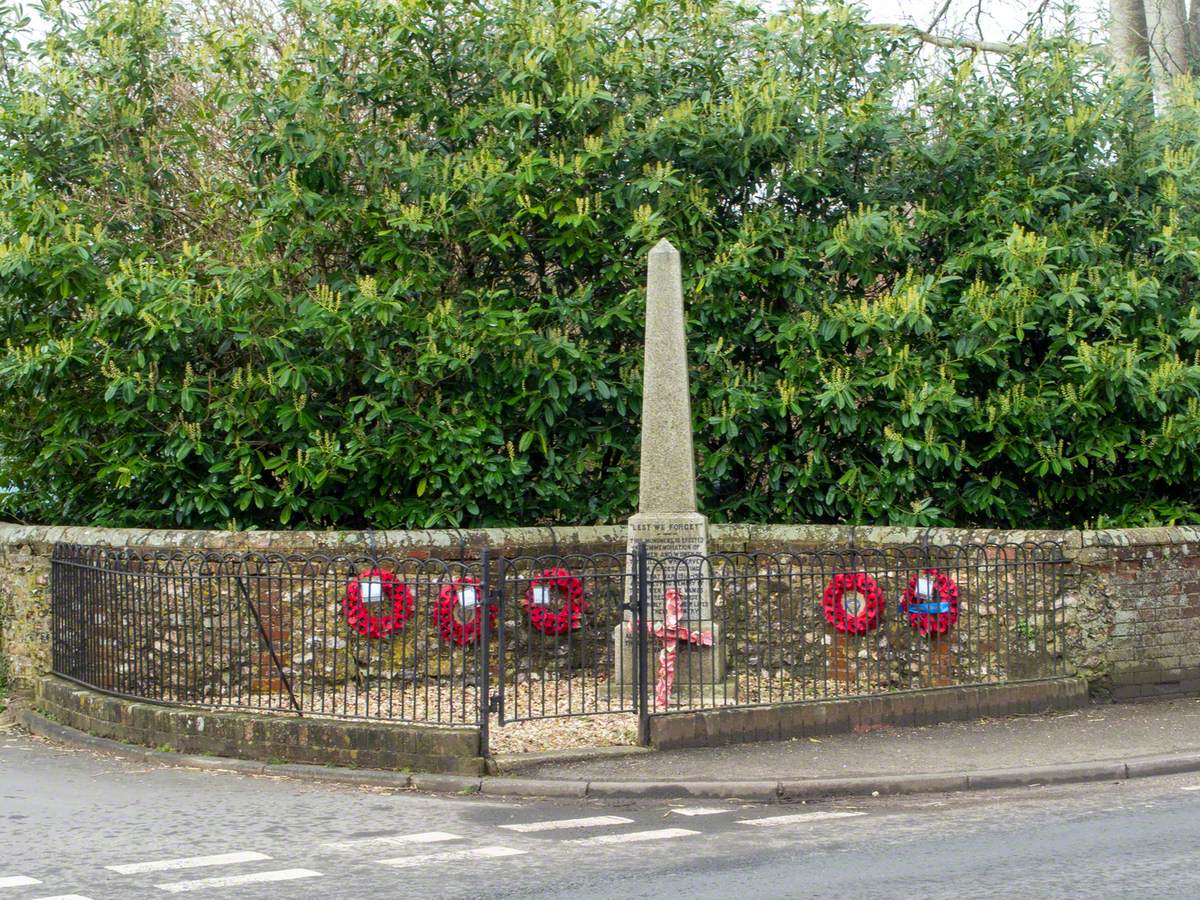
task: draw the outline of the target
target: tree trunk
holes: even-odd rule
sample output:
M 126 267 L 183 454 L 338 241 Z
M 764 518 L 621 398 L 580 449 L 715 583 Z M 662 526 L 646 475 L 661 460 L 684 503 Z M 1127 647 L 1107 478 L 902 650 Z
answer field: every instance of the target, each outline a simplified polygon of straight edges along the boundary
M 1130 70 L 1149 58 L 1149 44 L 1147 38 L 1147 24 L 1145 7 L 1142 0 L 1111 0 L 1111 29 L 1110 40 L 1114 59 L 1121 69 Z M 1200 5 L 1200 0 L 1193 1 Z
M 1184 0 L 1145 0 L 1145 17 L 1150 49 L 1150 61 L 1157 92 L 1165 92 L 1172 78 L 1188 72 L 1189 24 Z
M 1189 35 L 1191 58 L 1190 57 L 1191 71 L 1200 73 L 1200 0 L 1191 0 L 1191 5 L 1189 23 Z

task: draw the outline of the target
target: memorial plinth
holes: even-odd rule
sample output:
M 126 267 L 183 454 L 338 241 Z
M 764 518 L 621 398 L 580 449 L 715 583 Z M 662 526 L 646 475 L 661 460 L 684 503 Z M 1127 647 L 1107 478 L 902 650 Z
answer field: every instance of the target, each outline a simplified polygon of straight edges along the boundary
M 645 543 L 648 557 L 648 608 L 651 627 L 663 625 L 666 592 L 676 590 L 681 601 L 680 626 L 712 637 L 711 644 L 682 643 L 676 650 L 675 692 L 700 690 L 724 680 L 725 661 L 718 624 L 712 620 L 711 574 L 707 569 L 707 519 L 697 511 L 693 446 L 680 255 L 668 241 L 662 240 L 649 252 L 648 266 L 638 513 L 628 521 L 628 550 L 632 557 L 640 543 Z M 627 621 L 613 632 L 619 678 L 623 685 L 633 685 L 637 665 L 636 645 Z M 653 679 L 661 640 L 652 637 L 650 668 Z M 633 597 L 636 586 L 630 577 L 627 597 Z

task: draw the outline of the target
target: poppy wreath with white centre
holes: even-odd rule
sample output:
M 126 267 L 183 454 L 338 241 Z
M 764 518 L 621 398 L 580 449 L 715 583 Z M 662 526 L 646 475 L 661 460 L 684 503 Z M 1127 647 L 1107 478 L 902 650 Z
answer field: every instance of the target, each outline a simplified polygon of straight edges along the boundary
M 443 640 L 461 646 L 478 642 L 482 633 L 482 620 L 484 601 L 480 596 L 479 580 L 468 575 L 455 579 L 440 591 L 434 614 L 435 623 L 439 627 Z M 457 611 L 462 609 L 460 593 L 463 587 L 475 587 L 479 600 L 471 617 L 465 620 Z M 498 608 L 495 604 L 488 604 L 489 630 L 494 631 L 497 622 Z
M 392 573 L 375 568 L 363 572 L 348 582 L 343 604 L 347 625 L 361 635 L 381 640 L 402 629 L 413 610 L 414 603 L 411 591 L 405 583 L 397 580 Z M 363 584 L 372 581 L 379 582 L 381 599 L 392 602 L 390 613 L 382 615 L 372 615 L 363 598 Z
M 548 568 L 532 580 L 524 596 L 523 602 L 532 628 L 548 636 L 559 636 L 582 627 L 582 615 L 590 607 L 584 597 L 582 581 L 564 568 Z M 557 609 L 534 602 L 536 588 L 545 588 L 560 601 Z
M 863 634 L 877 627 L 880 614 L 885 606 L 883 595 L 875 579 L 866 573 L 836 573 L 828 584 L 824 592 L 823 605 L 827 622 L 840 632 L 852 634 Z M 862 607 L 855 613 L 847 612 L 844 601 L 847 593 L 857 593 L 863 597 Z

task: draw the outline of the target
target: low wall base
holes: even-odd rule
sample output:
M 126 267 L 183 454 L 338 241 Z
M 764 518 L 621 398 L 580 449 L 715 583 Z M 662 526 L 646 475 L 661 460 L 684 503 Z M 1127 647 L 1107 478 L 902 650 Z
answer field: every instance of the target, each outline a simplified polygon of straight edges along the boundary
M 191 754 L 208 754 L 236 758 L 390 770 L 402 770 L 475 775 L 485 772 L 485 761 L 480 757 L 480 729 L 431 727 L 393 723 L 290 717 L 171 707 L 134 701 L 90 690 L 55 676 L 44 676 L 35 682 L 34 708 L 54 721 L 100 737 Z
M 1088 702 L 1088 682 L 1083 677 L 1066 677 L 1005 684 L 941 688 L 835 700 L 819 700 L 754 707 L 728 708 L 653 715 L 650 720 L 650 743 L 657 749 L 703 747 L 841 733 L 860 728 L 887 726 L 911 727 L 982 718 L 1081 708 Z

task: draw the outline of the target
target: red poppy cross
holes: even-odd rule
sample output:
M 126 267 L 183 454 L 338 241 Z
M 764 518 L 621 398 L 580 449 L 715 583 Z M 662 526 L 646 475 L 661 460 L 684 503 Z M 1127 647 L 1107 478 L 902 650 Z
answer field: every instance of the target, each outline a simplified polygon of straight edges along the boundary
M 675 675 L 678 647 L 680 643 L 709 647 L 713 645 L 713 636 L 711 631 L 690 630 L 678 624 L 682 614 L 682 601 L 676 590 L 668 590 L 665 595 L 664 614 L 664 622 L 651 626 L 650 633 L 663 643 L 658 655 L 658 666 L 656 688 L 656 704 L 663 709 L 668 708 Z

